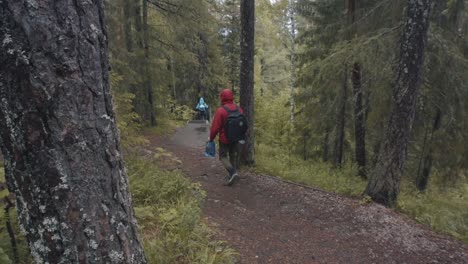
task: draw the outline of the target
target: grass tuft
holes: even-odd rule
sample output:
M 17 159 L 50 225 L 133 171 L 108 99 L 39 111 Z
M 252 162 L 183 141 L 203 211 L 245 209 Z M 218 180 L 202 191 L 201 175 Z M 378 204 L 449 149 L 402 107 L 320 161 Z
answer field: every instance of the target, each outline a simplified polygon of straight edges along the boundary
M 127 161 L 135 210 L 143 236 L 143 243 L 149 263 L 235 263 L 238 254 L 223 242 L 214 240 L 212 231 L 203 223 L 201 216 L 201 204 L 206 195 L 199 184 L 193 184 L 179 171 L 169 171 L 163 170 L 151 162 L 140 159 Z
M 442 232 L 468 243 L 468 184 L 464 183 L 455 188 L 440 189 L 431 187 L 425 192 L 421 193 L 417 191 L 408 184 L 405 184 L 399 200 L 397 210 L 410 216 L 419 222 L 430 226 L 435 230 Z
M 360 196 L 362 193 L 366 184 L 360 177 L 351 175 L 357 175 L 356 168 L 346 165 L 340 169 L 334 168 L 330 164 L 319 162 L 309 160 L 305 161 L 294 155 L 288 155 L 287 152 L 261 144 L 256 147 L 256 169 L 267 174 L 281 177 L 284 179 L 312 186 L 315 186 L 325 191 L 337 193 L 355 197 Z

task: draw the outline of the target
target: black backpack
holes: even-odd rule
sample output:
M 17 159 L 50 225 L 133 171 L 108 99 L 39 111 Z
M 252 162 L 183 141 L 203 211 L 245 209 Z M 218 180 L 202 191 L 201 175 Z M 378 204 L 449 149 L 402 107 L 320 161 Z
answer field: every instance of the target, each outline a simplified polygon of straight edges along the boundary
M 246 117 L 239 111 L 239 107 L 237 105 L 235 110 L 230 110 L 228 107 L 224 106 L 222 107 L 227 111 L 228 115 L 227 120 L 225 124 L 225 130 L 226 136 L 230 144 L 231 143 L 238 142 L 239 140 L 243 140 L 245 139 L 245 135 L 248 126 Z

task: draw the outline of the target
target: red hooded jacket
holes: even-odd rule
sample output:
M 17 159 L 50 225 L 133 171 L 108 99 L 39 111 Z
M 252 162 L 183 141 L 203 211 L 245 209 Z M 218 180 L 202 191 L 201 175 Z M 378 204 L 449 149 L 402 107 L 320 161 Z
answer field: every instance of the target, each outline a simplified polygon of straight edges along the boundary
M 233 103 L 234 97 L 232 91 L 228 89 L 225 89 L 220 93 L 221 103 L 222 106 L 217 109 L 214 117 L 210 131 L 210 140 L 214 140 L 214 139 L 219 132 L 219 141 L 224 144 L 230 144 L 226 136 L 224 127 L 228 117 L 228 112 L 222 107 L 225 106 L 231 110 L 236 110 L 237 105 Z M 242 114 L 243 112 L 242 108 L 239 107 L 239 110 Z

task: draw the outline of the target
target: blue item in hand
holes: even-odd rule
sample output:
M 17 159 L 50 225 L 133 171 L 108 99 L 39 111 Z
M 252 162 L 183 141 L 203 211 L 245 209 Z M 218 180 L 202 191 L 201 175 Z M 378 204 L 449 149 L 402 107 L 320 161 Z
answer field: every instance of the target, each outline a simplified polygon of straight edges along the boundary
M 208 141 L 206 145 L 206 146 L 204 154 L 207 157 L 215 157 L 216 155 L 216 146 L 214 141 Z

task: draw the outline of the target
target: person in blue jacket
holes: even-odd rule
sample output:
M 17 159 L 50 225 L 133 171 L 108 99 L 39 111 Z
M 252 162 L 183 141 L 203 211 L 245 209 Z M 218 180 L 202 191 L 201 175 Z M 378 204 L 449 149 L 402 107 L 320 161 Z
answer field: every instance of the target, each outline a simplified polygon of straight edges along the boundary
M 206 114 L 208 110 L 208 106 L 205 102 L 203 98 L 204 97 L 201 97 L 196 107 L 196 109 L 199 113 L 199 118 L 203 120 L 206 120 L 207 116 Z

